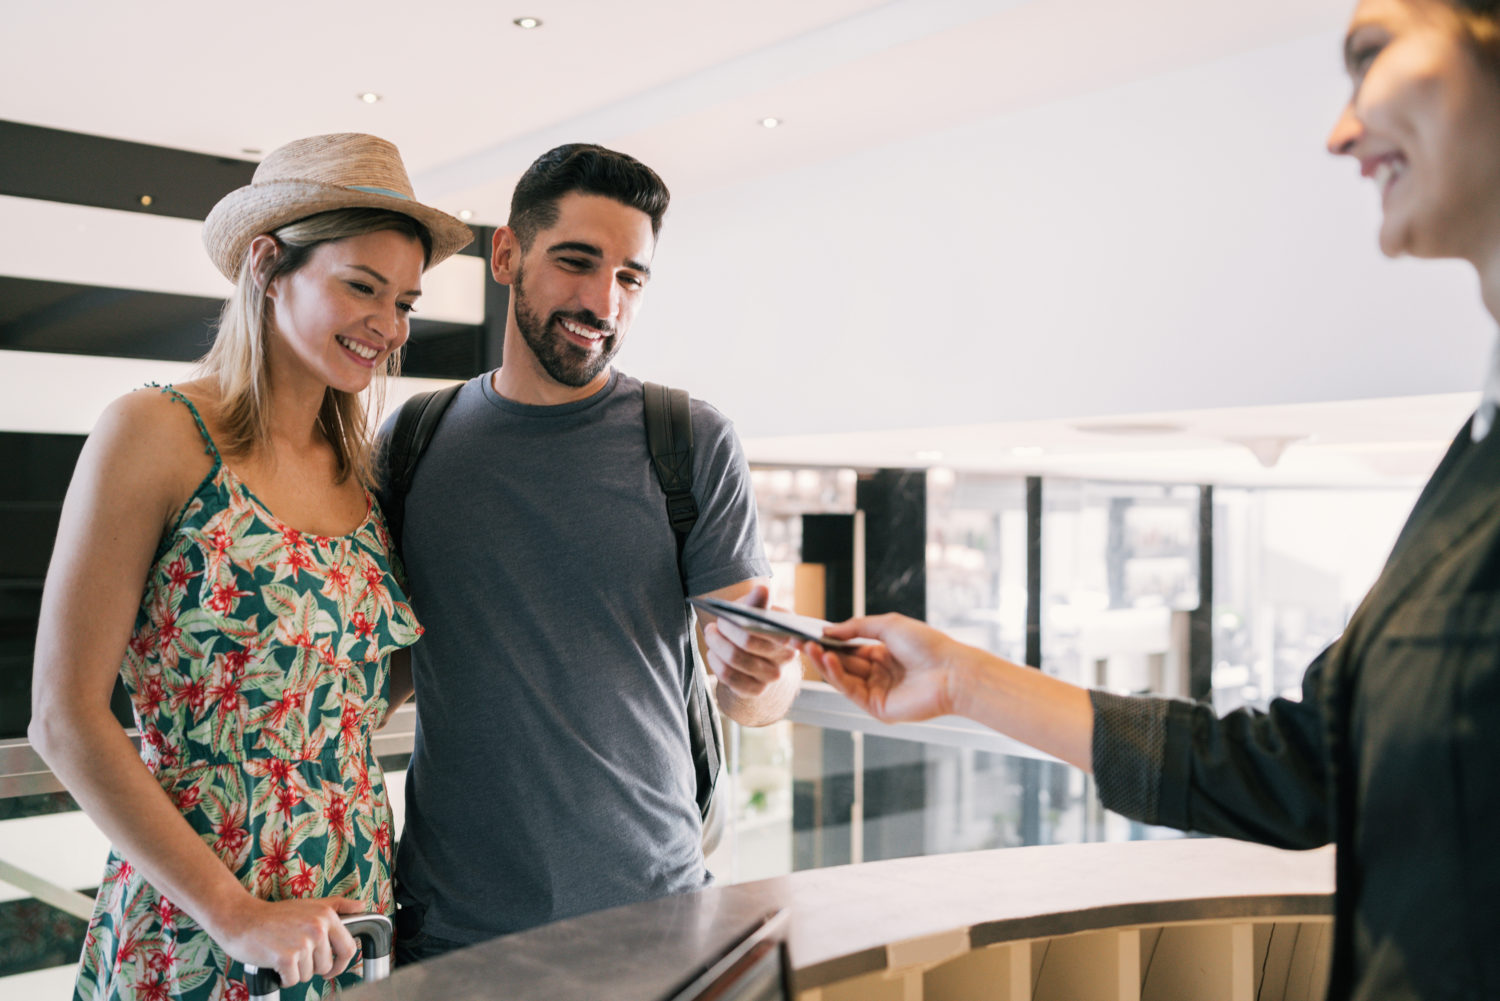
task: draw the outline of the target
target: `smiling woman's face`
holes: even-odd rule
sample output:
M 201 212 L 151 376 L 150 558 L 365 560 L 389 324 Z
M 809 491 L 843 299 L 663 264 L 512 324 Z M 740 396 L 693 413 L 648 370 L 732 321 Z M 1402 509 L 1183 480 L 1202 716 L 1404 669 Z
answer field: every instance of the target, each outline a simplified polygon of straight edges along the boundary
M 1386 255 L 1410 254 L 1422 257 L 1459 257 L 1474 261 L 1491 258 L 1500 248 L 1500 76 L 1480 63 L 1456 11 L 1443 0 L 1360 0 L 1350 24 L 1344 53 L 1354 92 L 1329 138 L 1329 150 L 1359 159 L 1363 174 L 1377 184 L 1384 209 L 1379 243 Z

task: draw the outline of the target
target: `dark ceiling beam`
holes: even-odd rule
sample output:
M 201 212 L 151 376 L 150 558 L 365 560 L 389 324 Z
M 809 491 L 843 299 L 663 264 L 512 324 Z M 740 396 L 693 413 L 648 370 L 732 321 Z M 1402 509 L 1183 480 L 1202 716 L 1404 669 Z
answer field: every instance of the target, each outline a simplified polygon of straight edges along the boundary
M 256 162 L 0 120 L 0 194 L 34 199 L 197 220 L 203 219 L 222 196 L 251 182 Z M 489 248 L 473 243 L 461 253 L 487 258 Z
M 257 164 L 253 162 L 0 120 L 0 148 L 6 151 L 0 159 L 0 194 L 197 220 L 203 219 L 223 194 L 249 183 Z

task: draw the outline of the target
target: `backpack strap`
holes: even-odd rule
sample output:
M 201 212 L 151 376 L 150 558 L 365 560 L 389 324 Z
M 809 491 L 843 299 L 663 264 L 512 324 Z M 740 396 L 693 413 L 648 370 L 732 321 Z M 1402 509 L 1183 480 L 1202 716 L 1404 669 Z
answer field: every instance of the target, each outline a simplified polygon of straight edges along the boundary
M 393 550 L 400 553 L 405 498 L 410 489 L 418 462 L 428 446 L 443 414 L 464 384 L 456 383 L 440 389 L 412 396 L 399 409 L 390 437 L 381 443 L 383 465 L 388 477 L 388 489 L 384 509 Z
M 687 589 L 682 563 L 686 540 L 698 517 L 698 508 L 692 492 L 692 464 L 693 442 L 688 392 L 681 389 L 673 389 L 654 383 L 645 383 L 643 387 L 647 436 L 654 469 L 665 494 L 668 518 L 676 537 L 679 572 L 685 593 Z
M 688 391 L 650 383 L 643 383 L 646 432 L 653 465 L 666 498 L 668 518 L 676 538 L 679 576 L 685 595 L 687 588 L 683 556 L 686 540 L 700 514 L 692 490 L 692 464 L 693 442 Z M 717 708 L 709 691 L 704 671 L 697 667 L 695 658 L 686 709 L 697 784 L 696 799 L 705 828 L 705 851 L 711 851 L 722 829 L 723 811 L 716 815 L 711 827 L 710 812 L 723 760 L 723 739 Z

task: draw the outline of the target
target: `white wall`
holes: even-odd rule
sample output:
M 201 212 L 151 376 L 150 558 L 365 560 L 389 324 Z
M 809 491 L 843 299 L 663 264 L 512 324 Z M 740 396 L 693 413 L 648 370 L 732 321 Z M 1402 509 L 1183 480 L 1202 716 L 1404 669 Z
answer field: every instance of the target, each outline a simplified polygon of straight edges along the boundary
M 214 269 L 202 247 L 202 222 L 0 195 L 0 276 L 209 297 L 227 296 L 231 284 Z M 0 349 L 0 432 L 88 433 L 110 400 L 150 382 L 169 383 L 190 377 L 193 366 L 187 363 Z M 488 269 L 484 259 L 456 254 L 424 275 L 420 315 L 425 319 L 462 324 L 482 323 Z M 443 380 L 398 379 L 387 393 L 388 410 L 413 393 L 438 384 Z
M 1494 326 L 1480 308 L 1473 273 L 1456 263 L 1388 262 L 1375 249 L 1378 200 L 1353 163 L 1324 153 L 1323 140 L 1347 94 L 1336 35 L 1322 35 L 680 201 L 668 216 L 648 303 L 620 360 L 624 369 L 689 387 L 731 415 L 744 435 L 808 433 L 1467 391 L 1477 387 Z

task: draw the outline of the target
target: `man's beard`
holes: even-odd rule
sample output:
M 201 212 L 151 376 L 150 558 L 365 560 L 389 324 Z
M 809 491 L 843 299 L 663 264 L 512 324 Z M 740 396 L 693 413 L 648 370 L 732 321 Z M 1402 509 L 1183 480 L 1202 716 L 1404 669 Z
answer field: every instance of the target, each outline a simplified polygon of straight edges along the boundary
M 512 283 L 516 319 L 523 339 L 548 376 L 560 384 L 575 388 L 585 387 L 603 372 L 618 351 L 620 344 L 614 326 L 601 320 L 588 310 L 570 312 L 554 311 L 544 320 L 529 305 L 524 290 L 522 274 L 518 271 Z M 590 352 L 572 343 L 553 329 L 563 318 L 597 330 L 608 331 L 598 352 Z

